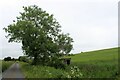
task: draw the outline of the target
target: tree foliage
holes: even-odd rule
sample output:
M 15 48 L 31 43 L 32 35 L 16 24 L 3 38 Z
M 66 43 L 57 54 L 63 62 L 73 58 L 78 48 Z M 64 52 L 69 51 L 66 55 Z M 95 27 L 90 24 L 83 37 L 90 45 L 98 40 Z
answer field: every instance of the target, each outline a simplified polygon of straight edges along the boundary
M 74 46 L 72 44 L 73 40 L 70 36 L 69 38 L 69 34 L 65 34 L 61 32 L 61 27 L 60 25 L 53 16 L 51 13 L 51 15 L 49 14 L 45 11 L 38 7 L 39 6 L 34 5 L 34 6 L 23 7 L 24 11 L 25 12 L 20 12 L 20 16 L 16 18 L 18 19 L 15 21 L 6 28 L 3 29 L 8 33 L 7 37 L 9 37 L 9 42 L 21 42 L 22 44 L 22 48 L 25 54 L 29 56 L 34 58 L 33 63 L 36 64 L 41 60 L 41 62 L 45 62 L 44 63 L 48 61 L 53 57 L 57 56 L 58 57 L 62 54 L 68 54 Z
M 6 57 L 5 56 L 4 61 L 11 61 L 12 60 L 11 57 Z

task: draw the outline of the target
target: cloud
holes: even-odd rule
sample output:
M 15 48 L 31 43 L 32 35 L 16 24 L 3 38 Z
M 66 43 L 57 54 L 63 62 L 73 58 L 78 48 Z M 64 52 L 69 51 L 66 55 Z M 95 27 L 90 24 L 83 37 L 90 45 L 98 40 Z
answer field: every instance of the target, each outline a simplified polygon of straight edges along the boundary
M 6 38 L 4 37 L 6 34 L 2 29 L 3 27 L 7 27 L 10 23 L 17 18 L 15 17 L 19 15 L 19 12 L 23 11 L 22 8 L 22 6 L 34 5 L 35 4 L 42 8 L 44 10 L 51 14 L 54 14 L 54 16 L 61 25 L 64 33 L 70 33 L 70 35 L 74 40 L 74 50 L 72 50 L 72 53 L 78 53 L 82 51 L 87 51 L 92 50 L 105 48 L 114 47 L 118 46 L 118 13 L 117 4 L 118 0 L 75 0 L 60 0 L 58 1 L 54 0 L 48 1 L 50 0 L 11 0 L 9 3 L 8 0 L 2 0 L 0 4 L 0 16 L 1 18 L 0 23 L 1 21 L 0 28 L 0 33 L 1 39 L 2 45 L 1 43 L 0 50 L 2 47 L 2 51 L 3 57 L 10 55 L 14 57 L 18 57 L 18 56 L 23 54 L 21 48 L 21 44 L 13 43 L 8 43 Z

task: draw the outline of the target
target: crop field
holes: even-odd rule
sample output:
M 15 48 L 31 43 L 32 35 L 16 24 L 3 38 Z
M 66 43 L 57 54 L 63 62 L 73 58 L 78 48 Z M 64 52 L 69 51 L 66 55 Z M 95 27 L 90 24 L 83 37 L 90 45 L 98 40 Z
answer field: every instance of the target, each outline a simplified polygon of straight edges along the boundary
M 66 57 L 70 57 L 71 59 L 71 63 L 70 65 L 65 68 L 67 69 L 54 69 L 56 68 L 45 66 L 47 67 L 41 66 L 32 66 L 26 63 L 22 63 L 22 62 L 20 63 L 21 65 L 22 70 L 26 78 L 117 78 L 119 76 L 118 73 L 118 48 L 110 48 L 112 49 L 107 49 L 94 51 L 79 53 L 81 54 L 77 54 L 70 56 L 64 56 Z

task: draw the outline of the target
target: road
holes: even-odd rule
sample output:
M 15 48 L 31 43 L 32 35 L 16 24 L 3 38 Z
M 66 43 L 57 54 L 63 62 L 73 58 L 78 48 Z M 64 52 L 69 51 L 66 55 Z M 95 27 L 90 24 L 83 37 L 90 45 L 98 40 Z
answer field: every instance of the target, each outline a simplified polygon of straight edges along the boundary
M 19 63 L 15 63 L 11 66 L 10 66 L 9 70 L 8 68 L 5 72 L 3 72 L 2 76 L 2 80 L 24 80 L 24 78 L 25 78 L 20 69 Z

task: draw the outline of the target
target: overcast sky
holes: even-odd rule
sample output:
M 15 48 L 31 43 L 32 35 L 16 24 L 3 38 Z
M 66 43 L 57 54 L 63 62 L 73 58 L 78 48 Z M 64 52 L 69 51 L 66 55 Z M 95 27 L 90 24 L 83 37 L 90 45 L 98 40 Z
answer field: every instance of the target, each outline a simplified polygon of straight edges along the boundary
M 51 14 L 54 14 L 54 16 L 61 25 L 62 27 L 62 31 L 65 33 L 70 33 L 70 35 L 73 39 L 74 41 L 73 45 L 74 49 L 70 52 L 73 53 L 79 53 L 81 52 L 101 49 L 108 48 L 117 47 L 118 45 L 118 0 L 1 0 L 0 5 L 0 38 L 1 36 L 0 43 L 0 55 L 2 52 L 2 58 L 7 57 L 5 56 L 17 57 L 21 55 L 23 55 L 21 48 L 21 44 L 15 43 L 8 43 L 8 41 L 5 37 L 6 33 L 4 32 L 2 28 L 5 27 L 6 27 L 14 21 L 12 20 L 16 20 L 16 16 L 19 16 L 19 12 L 23 11 L 22 6 L 36 5 Z

